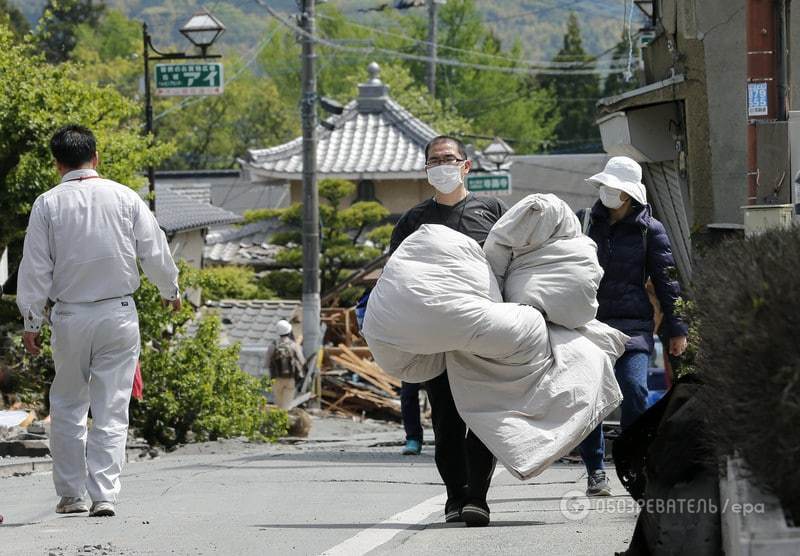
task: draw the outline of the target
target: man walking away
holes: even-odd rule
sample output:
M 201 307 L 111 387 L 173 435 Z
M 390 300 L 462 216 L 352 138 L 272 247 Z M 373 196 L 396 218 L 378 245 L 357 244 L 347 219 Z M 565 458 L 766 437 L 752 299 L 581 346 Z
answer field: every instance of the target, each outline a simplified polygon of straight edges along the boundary
M 31 211 L 19 273 L 17 302 L 25 323 L 23 342 L 29 354 L 40 354 L 40 333 L 48 300 L 54 302 L 51 313 L 51 342 L 56 373 L 50 392 L 52 428 L 50 446 L 53 459 L 53 477 L 57 494 L 61 497 L 55 512 L 73 513 L 89 511 L 85 499 L 86 491 L 92 501 L 91 516 L 114 516 L 124 458 L 128 426 L 128 410 L 140 345 L 138 318 L 132 295 L 140 285 L 137 258 L 148 278 L 156 284 L 165 304 L 179 311 L 178 272 L 165 237 L 144 201 L 132 189 L 97 175 L 98 156 L 95 138 L 88 128 L 71 124 L 58 130 L 49 143 L 62 182 L 36 199 Z M 87 432 L 87 415 L 92 408 L 92 429 Z
M 273 382 L 273 389 L 275 404 L 282 409 L 288 409 L 296 394 L 296 379 L 302 376 L 306 361 L 301 349 L 294 338 L 291 324 L 285 320 L 279 320 L 276 326 L 279 337 L 278 341 L 273 344 L 270 355 L 270 372 Z
M 448 499 L 445 506 L 445 522 L 463 521 L 469 526 L 485 526 L 489 524 L 490 514 L 486 499 L 496 462 L 493 455 L 472 431 L 467 432 L 465 423 L 458 414 L 446 372 L 423 384 L 430 402 L 435 440 L 435 462 L 447 489 Z M 478 197 L 468 192 L 464 185 L 464 178 L 471 168 L 465 147 L 458 139 L 446 136 L 437 136 L 426 145 L 426 171 L 429 183 L 437 190 L 435 196 L 414 207 L 402 215 L 396 226 L 391 239 L 390 251 L 394 252 L 404 240 L 424 224 L 441 224 L 466 235 L 482 245 L 492 227 L 507 209 L 499 199 L 491 197 Z

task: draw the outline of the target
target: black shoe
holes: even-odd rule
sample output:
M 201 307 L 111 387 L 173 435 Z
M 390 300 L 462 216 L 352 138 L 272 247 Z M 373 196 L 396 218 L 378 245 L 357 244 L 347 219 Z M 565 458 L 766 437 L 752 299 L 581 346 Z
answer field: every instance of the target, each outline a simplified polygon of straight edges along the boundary
M 461 500 L 454 501 L 448 500 L 445 506 L 445 522 L 450 523 L 463 522 L 462 515 L 461 516 L 462 508 L 462 504 L 463 504 Z
M 597 470 L 588 475 L 586 495 L 592 497 L 611 496 L 611 491 L 606 474 L 603 470 Z
M 490 512 L 488 507 L 485 503 L 469 502 L 462 507 L 461 516 L 468 527 L 484 527 L 488 525 L 490 521 Z

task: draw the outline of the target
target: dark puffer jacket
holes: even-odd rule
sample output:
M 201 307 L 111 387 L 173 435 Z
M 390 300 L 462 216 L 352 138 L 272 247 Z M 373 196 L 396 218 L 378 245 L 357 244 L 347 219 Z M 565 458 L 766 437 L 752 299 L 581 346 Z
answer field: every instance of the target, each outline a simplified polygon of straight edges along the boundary
M 629 351 L 653 352 L 653 342 L 654 312 L 644 285 L 649 277 L 652 281 L 664 315 L 664 332 L 669 338 L 687 335 L 687 326 L 674 314 L 675 304 L 680 295 L 680 288 L 669 239 L 663 224 L 653 217 L 649 205 L 642 206 L 635 202 L 632 212 L 622 220 L 610 226 L 608 209 L 598 200 L 591 210 L 591 217 L 588 234 L 597 244 L 599 261 L 605 272 L 598 291 L 599 308 L 597 318 L 632 337 L 625 348 Z

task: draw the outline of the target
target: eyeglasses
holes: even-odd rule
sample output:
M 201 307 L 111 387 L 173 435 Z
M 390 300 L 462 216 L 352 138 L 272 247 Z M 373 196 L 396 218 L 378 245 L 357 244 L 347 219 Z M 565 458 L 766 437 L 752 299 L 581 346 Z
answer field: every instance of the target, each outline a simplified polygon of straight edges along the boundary
M 427 161 L 425 166 L 428 168 L 441 165 L 453 165 L 464 161 L 467 159 L 460 159 L 452 155 L 451 155 L 440 158 L 432 158 Z

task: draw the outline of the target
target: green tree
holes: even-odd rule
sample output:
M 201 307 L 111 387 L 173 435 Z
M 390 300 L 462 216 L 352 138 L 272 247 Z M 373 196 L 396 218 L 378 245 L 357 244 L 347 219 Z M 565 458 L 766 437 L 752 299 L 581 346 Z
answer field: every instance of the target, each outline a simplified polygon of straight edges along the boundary
M 560 120 L 555 129 L 555 136 L 561 149 L 575 151 L 597 148 L 600 141 L 599 130 L 595 123 L 595 99 L 600 98 L 600 85 L 597 76 L 593 74 L 546 76 L 540 81 L 552 90 L 557 103 Z M 585 69 L 593 69 L 595 65 L 592 58 L 584 50 L 578 18 L 575 12 L 571 12 L 568 20 L 566 33 L 563 38 L 563 46 L 553 60 L 557 62 L 572 62 Z
M 625 73 L 613 73 L 607 76 L 603 89 L 603 97 L 615 96 L 634 89 L 639 86 L 639 78 L 637 70 L 639 51 L 638 45 L 634 43 L 631 51 L 628 38 L 624 35 L 615 47 L 612 55 L 613 65 L 617 66 L 626 64 L 628 60 L 628 56 L 630 51 L 634 62 L 629 75 Z
M 90 127 L 95 133 L 101 155 L 100 171 L 102 175 L 133 187 L 140 187 L 144 181 L 138 172 L 149 164 L 156 164 L 171 153 L 170 144 L 151 145 L 147 138 L 141 136 L 140 107 L 109 87 L 101 87 L 83 81 L 79 67 L 69 63 L 53 66 L 46 63 L 43 56 L 36 53 L 33 45 L 15 44 L 11 31 L 0 25 L 0 110 L 0 203 L 3 213 L 0 223 L 0 245 L 10 245 L 13 259 L 18 258 L 31 205 L 37 196 L 53 186 L 58 180 L 48 147 L 50 137 L 57 128 L 67 123 L 78 123 Z
M 505 73 L 441 64 L 437 69 L 437 98 L 447 106 L 455 109 L 461 117 L 469 120 L 481 136 L 502 136 L 513 142 L 517 152 L 534 152 L 540 150 L 543 143 L 552 138 L 558 118 L 550 90 L 542 88 L 537 81 L 523 74 Z M 508 68 L 520 67 L 524 60 L 521 42 L 517 41 L 506 51 L 492 29 L 485 24 L 474 0 L 452 0 L 440 9 L 440 42 L 444 47 L 439 55 L 465 62 Z M 420 40 L 426 40 L 427 22 L 423 18 L 411 19 L 411 32 Z M 410 61 L 409 66 L 418 82 L 424 83 L 426 64 Z M 463 132 L 468 139 L 470 132 Z
M 230 168 L 237 166 L 237 158 L 243 156 L 249 148 L 258 148 L 285 142 L 299 134 L 298 120 L 291 106 L 269 77 L 258 76 L 240 60 L 231 55 L 226 57 L 225 70 L 228 76 L 223 94 L 178 102 L 158 103 L 158 108 L 164 116 L 156 121 L 157 135 L 171 138 L 177 145 L 177 153 L 164 164 L 167 169 L 178 169 Z
M 21 11 L 7 0 L 0 0 L 0 25 L 4 25 L 9 27 L 13 31 L 14 35 L 18 40 L 30 32 L 30 27 L 27 20 Z
M 36 38 L 48 62 L 53 63 L 60 63 L 68 60 L 77 43 L 77 29 L 82 24 L 88 24 L 91 28 L 97 25 L 105 9 L 105 4 L 91 0 L 48 0 L 40 17 L 36 32 Z
M 320 217 L 322 225 L 322 237 L 320 253 L 321 286 L 323 293 L 337 284 L 351 272 L 379 256 L 382 251 L 379 247 L 365 245 L 359 241 L 366 230 L 374 228 L 390 215 L 388 210 L 377 202 L 357 202 L 344 209 L 341 203 L 355 194 L 356 186 L 348 180 L 326 179 L 319 182 L 319 195 L 325 202 L 320 204 Z M 302 249 L 300 245 L 300 232 L 302 224 L 302 205 L 297 204 L 285 209 L 253 211 L 244 214 L 248 221 L 278 217 L 286 224 L 294 228 L 292 232 L 271 238 L 272 243 L 287 245 L 287 249 L 278 256 L 278 262 L 288 267 L 300 268 L 302 264 Z M 265 281 L 267 285 L 278 290 L 279 283 L 284 287 L 296 286 L 296 280 L 286 275 L 285 270 L 279 279 Z M 372 231 L 372 241 L 379 244 L 386 238 L 386 228 L 375 228 L 381 232 Z
M 75 28 L 76 44 L 71 54 L 71 59 L 83 66 L 82 72 L 85 78 L 104 86 L 112 86 L 129 98 L 138 97 L 143 68 L 141 58 L 142 39 L 140 23 L 127 18 L 120 10 L 107 9 L 96 24 L 82 23 Z

